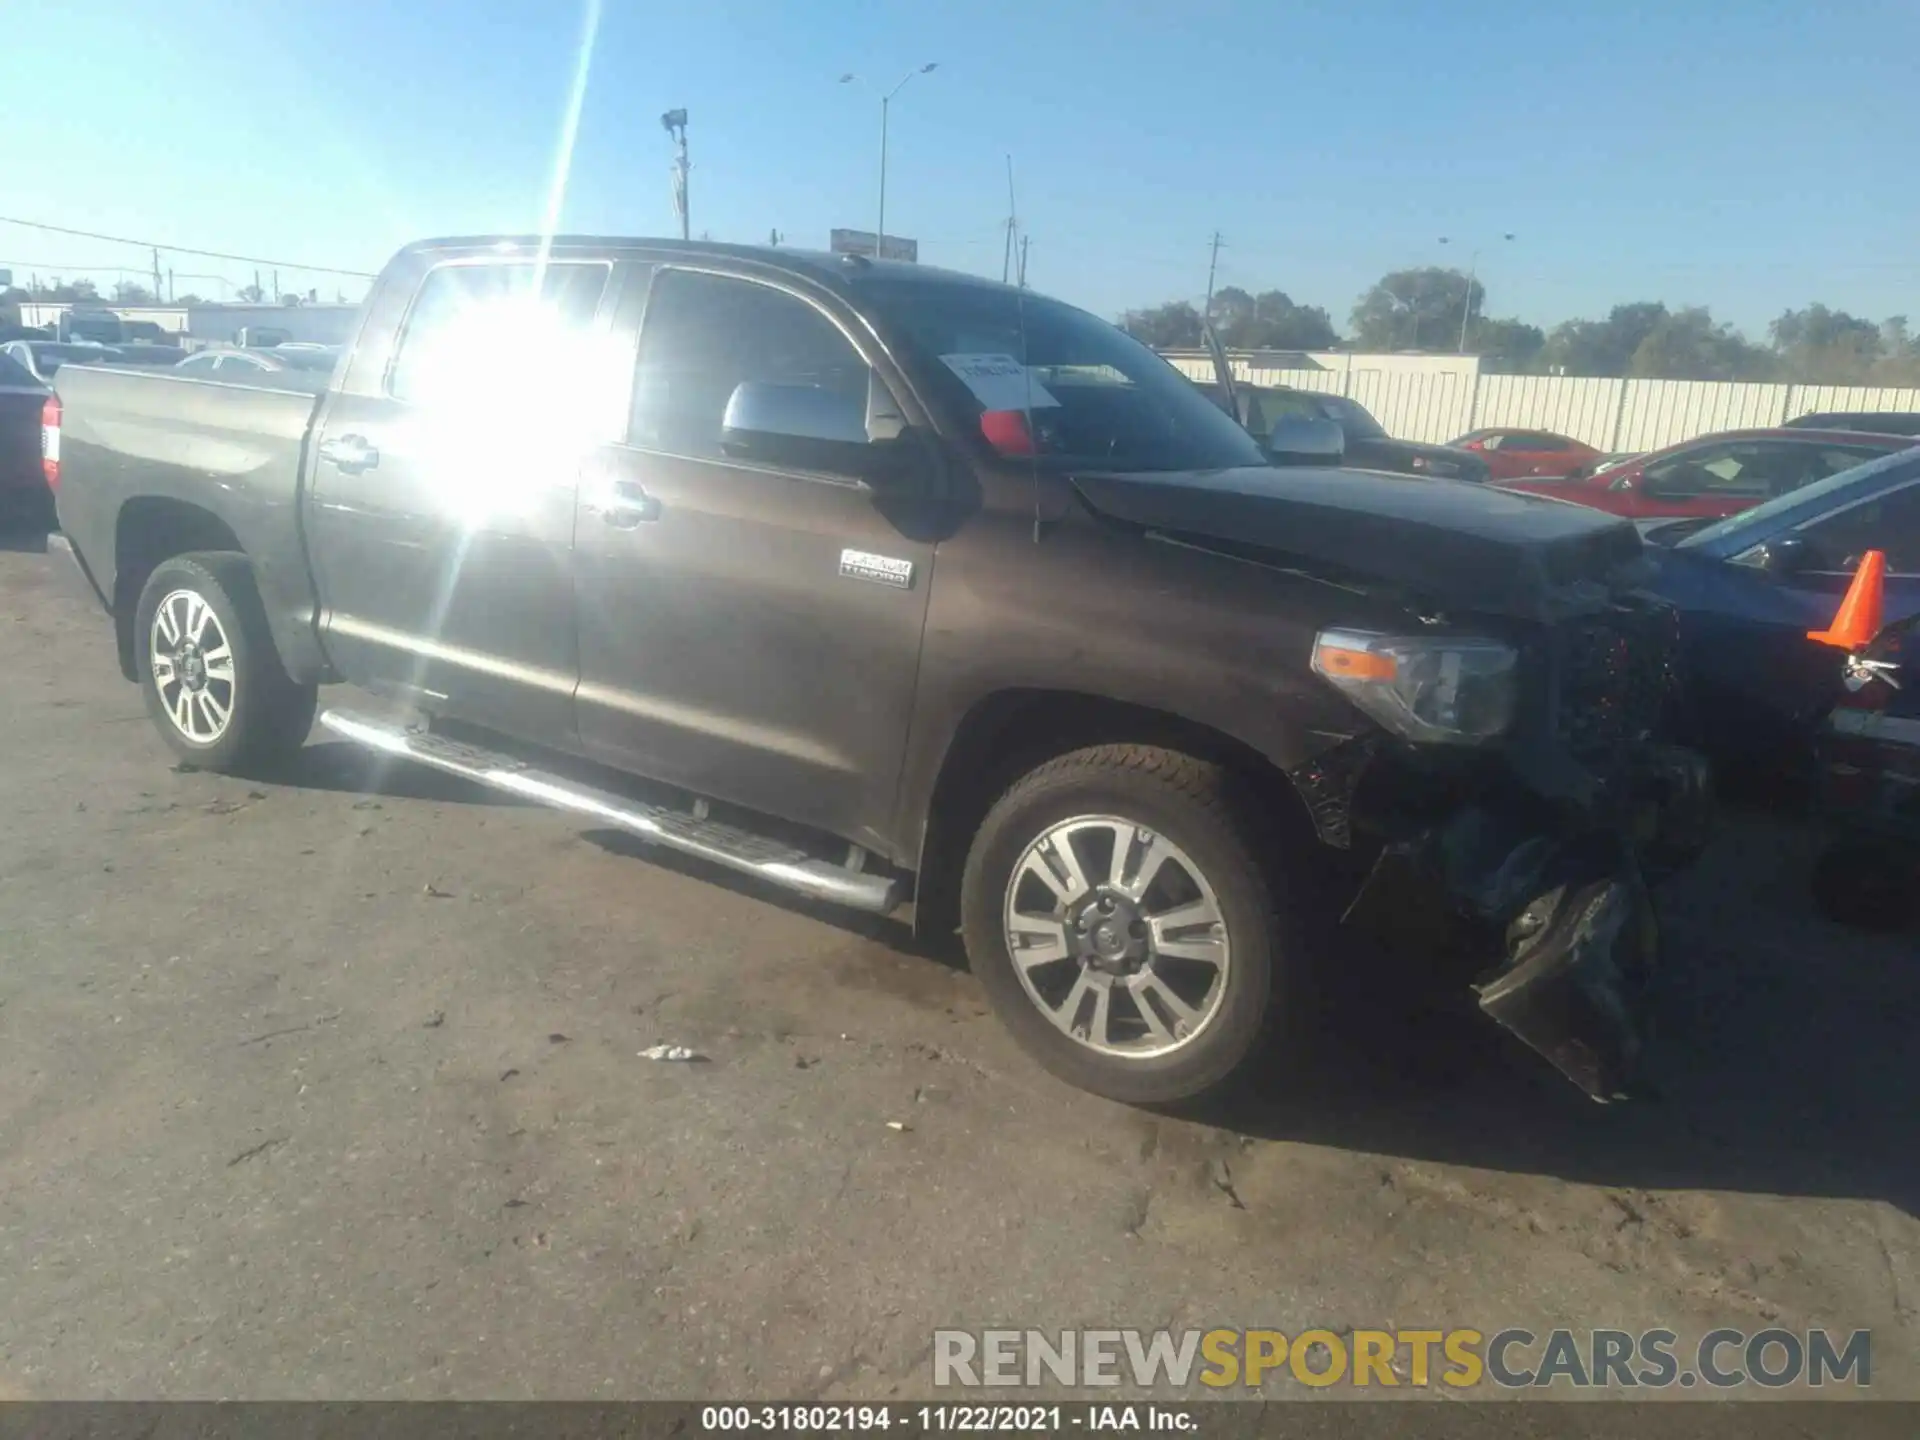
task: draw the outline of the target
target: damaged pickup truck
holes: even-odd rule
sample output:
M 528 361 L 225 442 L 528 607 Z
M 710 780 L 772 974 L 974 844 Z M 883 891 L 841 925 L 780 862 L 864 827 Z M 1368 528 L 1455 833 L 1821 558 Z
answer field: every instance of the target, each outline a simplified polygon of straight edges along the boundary
M 911 265 L 702 243 L 488 237 L 416 244 L 386 267 L 325 393 L 68 365 L 46 410 L 43 448 L 72 554 L 114 622 L 120 663 L 175 752 L 208 769 L 267 767 L 306 742 L 321 685 L 342 681 L 402 702 L 412 721 L 341 707 L 319 715 L 333 735 L 577 813 L 820 901 L 884 913 L 910 903 L 921 931 L 962 934 L 972 967 L 1006 1024 L 1038 1061 L 1073 1083 L 1128 1102 L 1171 1102 L 1221 1085 L 1297 1002 L 1309 928 L 1296 922 L 1345 873 L 1359 919 L 1377 901 L 1405 920 L 1414 895 L 1433 905 L 1425 933 L 1476 936 L 1480 1005 L 1598 1099 L 1630 1093 L 1656 933 L 1644 874 L 1698 845 L 1707 804 L 1701 763 L 1662 742 L 1673 643 L 1666 612 L 1635 594 L 1640 544 L 1632 526 L 1593 511 L 1452 482 L 1269 463 L 1258 444 L 1164 361 L 1102 320 L 1031 293 Z

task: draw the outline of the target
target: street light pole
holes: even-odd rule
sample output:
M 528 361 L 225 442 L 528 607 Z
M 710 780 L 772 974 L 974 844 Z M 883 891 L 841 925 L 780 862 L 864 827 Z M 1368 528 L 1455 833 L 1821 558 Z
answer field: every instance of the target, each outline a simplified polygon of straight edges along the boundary
M 938 68 L 937 62 L 930 62 L 908 72 L 892 89 L 881 95 L 880 156 L 878 190 L 878 208 L 875 251 L 875 258 L 880 258 L 884 245 L 889 116 L 891 100 L 917 75 L 929 73 Z M 858 74 L 849 73 L 841 75 L 839 84 L 865 83 Z
M 1477 260 L 1481 250 L 1477 247 L 1471 252 L 1469 269 L 1463 302 L 1462 318 L 1457 353 L 1464 354 L 1470 315 L 1472 307 L 1472 294 L 1477 272 Z M 1516 238 L 1513 232 L 1504 232 L 1502 238 L 1506 241 L 1512 241 Z M 1443 245 L 1451 243 L 1450 237 L 1441 236 L 1438 242 Z

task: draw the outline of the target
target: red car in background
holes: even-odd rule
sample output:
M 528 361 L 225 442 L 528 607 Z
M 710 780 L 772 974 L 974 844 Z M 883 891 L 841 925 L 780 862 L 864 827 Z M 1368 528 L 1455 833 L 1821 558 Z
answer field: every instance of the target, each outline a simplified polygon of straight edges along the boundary
M 1508 428 L 1482 428 L 1449 442 L 1451 447 L 1469 450 L 1481 455 L 1489 467 L 1491 479 L 1497 482 L 1510 479 L 1569 476 L 1599 460 L 1603 452 L 1573 438 L 1546 431 Z
M 1504 489 L 1551 496 L 1637 520 L 1726 517 L 1863 462 L 1920 443 L 1915 437 L 1798 429 L 1758 429 L 1720 433 L 1652 452 L 1596 474 L 1555 479 L 1495 480 Z

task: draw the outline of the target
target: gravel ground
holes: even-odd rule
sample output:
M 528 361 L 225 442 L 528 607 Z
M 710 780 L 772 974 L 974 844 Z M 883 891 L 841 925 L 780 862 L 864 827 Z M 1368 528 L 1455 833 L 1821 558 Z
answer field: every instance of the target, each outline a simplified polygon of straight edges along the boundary
M 1664 900 L 1671 956 L 1689 977 L 1664 1036 L 1665 1099 L 1628 1110 L 1595 1108 L 1490 1028 L 1337 997 L 1291 1080 L 1194 1119 L 1153 1116 L 1067 1090 L 1021 1058 L 964 972 L 890 923 L 848 920 L 688 865 L 643 858 L 623 839 L 420 772 L 381 772 L 319 736 L 280 784 L 178 772 L 114 665 L 104 619 L 51 584 L 49 556 L 0 552 L 0 794 L 0 1355 L 0 1397 L 503 1398 L 702 1396 L 926 1397 L 934 1326 L 1589 1327 L 1872 1328 L 1875 1394 L 1918 1397 L 1917 947 L 1828 928 L 1804 900 L 1808 841 L 1782 825 L 1741 820 Z M 704 1064 L 653 1064 L 636 1053 L 661 1040 L 696 1047 Z

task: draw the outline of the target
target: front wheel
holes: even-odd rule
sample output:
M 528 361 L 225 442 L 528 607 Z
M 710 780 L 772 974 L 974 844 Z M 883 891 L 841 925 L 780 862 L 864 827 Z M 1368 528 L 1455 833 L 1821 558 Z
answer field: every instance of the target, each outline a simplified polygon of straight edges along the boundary
M 222 552 L 176 556 L 157 566 L 145 584 L 136 606 L 135 631 L 141 684 L 148 711 L 173 751 L 201 769 L 237 773 L 273 761 L 299 748 L 310 729 L 317 698 L 316 687 L 298 685 L 288 677 L 274 646 L 246 557 Z
M 970 962 L 1000 1016 L 1023 1047 L 1053 1073 L 1083 1088 L 1128 1103 L 1159 1104 L 1191 1099 L 1226 1082 L 1256 1049 L 1290 966 L 1255 822 L 1232 803 L 1225 773 L 1217 767 L 1161 748 L 1100 746 L 1060 757 L 1030 772 L 993 806 L 973 841 L 962 883 L 963 930 Z

